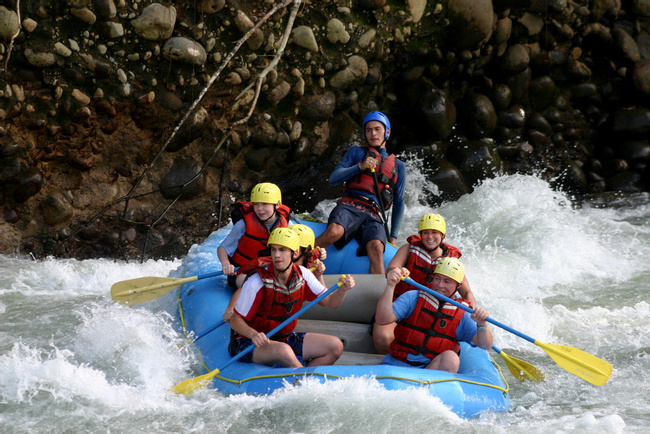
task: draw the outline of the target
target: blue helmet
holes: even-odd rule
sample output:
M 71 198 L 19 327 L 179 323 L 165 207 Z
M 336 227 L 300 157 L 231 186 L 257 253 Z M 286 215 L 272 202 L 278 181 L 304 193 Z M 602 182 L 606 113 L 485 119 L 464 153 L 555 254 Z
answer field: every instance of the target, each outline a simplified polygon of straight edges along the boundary
M 362 128 L 365 135 L 365 127 L 368 122 L 373 121 L 377 121 L 383 124 L 385 128 L 385 140 L 388 140 L 389 135 L 388 132 L 391 128 L 390 122 L 386 115 L 381 112 L 377 111 L 373 111 L 368 113 L 365 117 L 363 121 Z

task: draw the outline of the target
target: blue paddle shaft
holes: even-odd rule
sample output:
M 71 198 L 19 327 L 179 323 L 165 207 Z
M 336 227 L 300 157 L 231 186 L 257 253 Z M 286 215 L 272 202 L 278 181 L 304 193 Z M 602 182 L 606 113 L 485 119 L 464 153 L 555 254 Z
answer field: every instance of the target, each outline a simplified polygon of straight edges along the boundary
M 299 310 L 269 332 L 265 335 L 269 338 L 278 332 L 286 326 L 305 312 L 321 301 L 330 294 L 337 290 L 341 286 L 340 282 L 331 287 Z M 228 361 L 220 368 L 217 370 L 221 371 L 231 364 L 238 360 L 245 355 L 255 349 L 255 344 L 250 344 L 247 348 L 243 350 Z
M 452 304 L 470 313 L 474 313 L 474 310 L 466 306 L 427 287 L 416 282 L 410 278 L 405 278 L 404 281 L 409 284 L 434 296 L 444 301 Z M 536 343 L 536 340 L 493 319 L 489 317 L 485 320 L 491 323 L 512 333 L 532 343 Z

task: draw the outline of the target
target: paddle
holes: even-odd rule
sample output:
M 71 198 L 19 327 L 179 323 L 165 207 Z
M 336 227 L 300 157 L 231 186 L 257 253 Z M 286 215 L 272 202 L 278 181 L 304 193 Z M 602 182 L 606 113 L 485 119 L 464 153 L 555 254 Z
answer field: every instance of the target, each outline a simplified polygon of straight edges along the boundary
M 184 278 L 143 277 L 117 282 L 111 286 L 111 294 L 114 301 L 124 304 L 131 305 L 137 304 L 153 300 L 169 292 L 174 288 L 184 283 L 222 275 L 222 271 L 211 273 Z
M 544 381 L 544 374 L 536 367 L 520 359 L 508 355 L 501 350 L 497 346 L 492 346 L 492 349 L 496 352 L 501 355 L 508 369 L 514 377 L 522 381 L 528 379 L 535 381 Z
M 197 341 L 208 334 L 222 326 L 226 323 L 224 320 L 220 320 L 219 322 L 212 326 L 208 329 L 204 331 L 195 338 L 192 342 L 196 342 Z
M 489 317 L 485 321 L 487 321 L 516 335 L 540 347 L 561 367 L 571 373 L 597 386 L 604 385 L 609 379 L 613 369 L 611 363 L 578 349 L 569 346 L 548 344 L 540 342 Z M 438 298 L 461 308 L 470 313 L 475 311 L 451 299 L 416 282 L 409 278 L 402 278 L 405 282 Z
M 178 384 L 172 389 L 175 393 L 184 394 L 189 394 L 193 392 L 197 389 L 203 387 L 223 370 L 228 366 L 255 349 L 255 345 L 251 344 L 245 349 L 226 362 L 220 367 L 206 374 L 186 380 Z M 271 337 L 305 312 L 321 301 L 340 287 L 344 283 L 340 281 L 328 289 L 288 318 L 272 330 L 265 335 Z M 342 279 L 346 276 L 342 274 Z

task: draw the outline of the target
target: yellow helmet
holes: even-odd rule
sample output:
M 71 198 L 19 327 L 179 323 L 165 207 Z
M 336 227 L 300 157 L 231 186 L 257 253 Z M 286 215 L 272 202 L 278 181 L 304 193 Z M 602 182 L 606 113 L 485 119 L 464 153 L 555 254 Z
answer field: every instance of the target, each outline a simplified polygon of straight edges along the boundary
M 283 246 L 293 251 L 297 251 L 300 247 L 300 238 L 298 234 L 288 228 L 275 228 L 271 233 L 268 240 L 267 247 L 273 244 Z
M 441 215 L 437 214 L 430 213 L 425 215 L 421 217 L 418 228 L 418 232 L 425 230 L 436 230 L 440 232 L 445 236 L 446 234 L 446 224 L 445 220 Z
M 300 241 L 300 247 L 307 248 L 315 248 L 315 236 L 313 230 L 308 226 L 301 224 L 294 224 L 287 227 L 299 235 Z
M 458 283 L 462 283 L 465 273 L 465 266 L 459 259 L 451 257 L 443 257 L 439 262 L 434 270 L 434 274 L 440 274 L 448 277 L 452 279 Z
M 282 202 L 281 192 L 278 186 L 272 183 L 260 183 L 253 187 L 251 194 L 251 202 L 256 203 L 260 203 L 281 204 Z

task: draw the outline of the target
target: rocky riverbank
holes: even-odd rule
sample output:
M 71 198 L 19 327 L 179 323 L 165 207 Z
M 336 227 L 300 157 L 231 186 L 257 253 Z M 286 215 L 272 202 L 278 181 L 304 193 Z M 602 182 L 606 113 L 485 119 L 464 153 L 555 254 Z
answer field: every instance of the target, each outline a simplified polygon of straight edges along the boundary
M 264 180 L 278 183 L 285 192 L 285 203 L 298 211 L 309 211 L 321 199 L 338 197 L 341 188 L 326 186 L 325 179 L 347 147 L 361 140 L 359 122 L 368 110 L 385 111 L 394 125 L 389 150 L 423 159 L 441 195 L 429 199 L 432 206 L 443 200 L 453 200 L 470 191 L 478 180 L 501 173 L 540 173 L 550 182 L 577 195 L 650 190 L 650 0 L 406 0 L 324 0 L 320 1 L 222 0 L 169 1 L 121 0 L 4 0 L 0 12 L 0 252 L 85 258 L 101 256 L 123 258 L 180 256 L 227 220 L 228 204 L 246 198 L 253 184 Z

